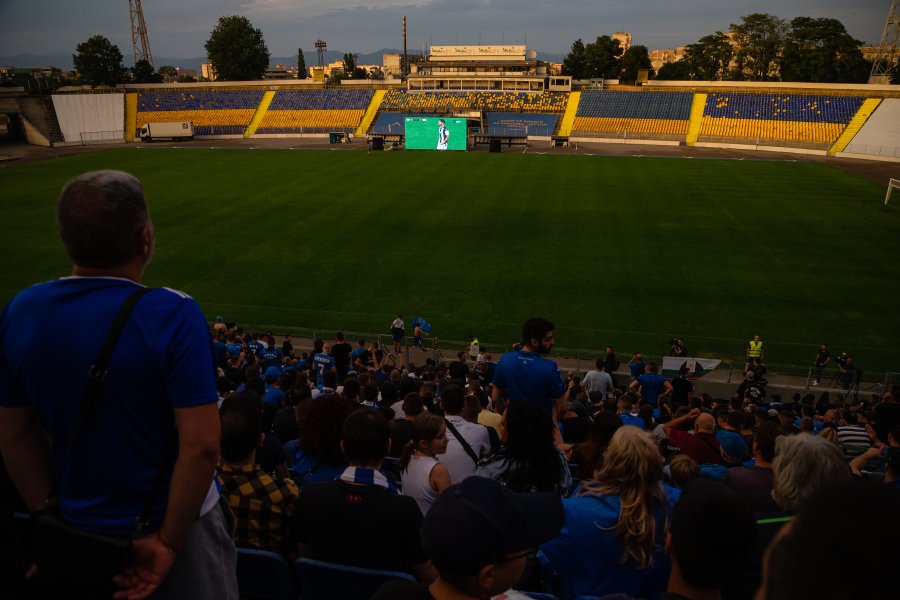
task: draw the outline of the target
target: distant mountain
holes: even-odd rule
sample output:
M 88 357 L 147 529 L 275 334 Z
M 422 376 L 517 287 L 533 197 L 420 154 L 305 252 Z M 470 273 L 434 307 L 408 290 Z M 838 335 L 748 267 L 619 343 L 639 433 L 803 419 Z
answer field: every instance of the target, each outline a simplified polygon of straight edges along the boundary
M 55 52 L 47 54 L 28 54 L 26 53 L 9 56 L 0 56 L 0 65 L 5 66 L 10 66 L 22 68 L 51 66 L 70 71 L 73 67 L 72 60 L 72 54 L 64 52 Z
M 73 70 L 72 52 L 53 52 L 45 54 L 19 54 L 7 56 L 0 56 L 0 66 L 29 67 L 37 67 L 50 66 L 66 70 Z M 201 64 L 206 62 L 206 57 L 184 58 L 178 58 L 162 56 L 154 56 L 154 62 L 157 67 L 168 65 L 199 72 Z M 357 59 L 357 64 L 364 65 L 382 65 L 384 53 L 401 53 L 403 50 L 386 48 L 370 53 L 360 53 Z M 297 66 L 297 55 L 277 57 L 273 55 L 270 59 L 270 65 L 283 64 L 289 66 Z M 334 50 L 327 50 L 324 54 L 324 61 L 326 65 L 333 62 L 343 60 L 344 51 Z M 307 67 L 317 66 L 318 61 L 316 51 L 304 49 L 304 59 Z M 537 57 L 541 60 L 553 62 L 561 62 L 565 55 L 539 52 Z M 128 52 L 123 59 L 123 64 L 130 67 L 133 63 L 132 56 Z M 415 49 L 409 48 L 410 55 L 418 53 Z

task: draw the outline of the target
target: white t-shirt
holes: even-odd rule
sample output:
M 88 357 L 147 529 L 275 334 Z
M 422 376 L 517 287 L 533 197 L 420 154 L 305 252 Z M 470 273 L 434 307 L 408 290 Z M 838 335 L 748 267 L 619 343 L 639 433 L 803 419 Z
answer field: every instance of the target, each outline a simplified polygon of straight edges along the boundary
M 413 455 L 407 468 L 401 472 L 402 494 L 414 498 L 424 516 L 438 498 L 437 492 L 430 486 L 430 472 L 438 462 L 434 457 Z
M 448 426 L 447 435 L 449 440 L 446 453 L 440 456 L 440 462 L 447 466 L 452 483 L 458 483 L 467 477 L 474 474 L 476 467 L 475 463 L 453 433 Z M 476 455 L 479 459 L 487 455 L 491 449 L 490 440 L 487 428 L 483 425 L 470 423 L 460 416 L 447 416 L 446 420 L 452 423 L 461 436 L 467 441 Z

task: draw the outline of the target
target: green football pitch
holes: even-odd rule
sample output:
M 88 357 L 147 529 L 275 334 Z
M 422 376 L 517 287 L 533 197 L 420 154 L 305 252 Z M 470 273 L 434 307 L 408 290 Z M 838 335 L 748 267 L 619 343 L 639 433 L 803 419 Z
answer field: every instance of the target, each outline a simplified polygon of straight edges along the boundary
M 683 337 L 693 356 L 738 357 L 754 333 L 765 339 L 767 363 L 809 365 L 820 342 L 829 342 L 833 353 L 847 351 L 866 371 L 900 371 L 900 211 L 883 205 L 883 187 L 821 163 L 525 154 L 377 152 L 140 147 L 96 152 L 0 169 L 0 293 L 3 303 L 28 284 L 67 274 L 69 267 L 54 229 L 54 201 L 64 181 L 79 173 L 100 168 L 125 169 L 143 180 L 158 233 L 157 253 L 144 281 L 183 290 L 196 298 L 206 315 L 277 333 L 307 329 L 386 333 L 395 314 L 426 317 L 438 339 L 462 340 L 472 332 L 487 345 L 516 342 L 523 320 L 539 314 L 555 321 L 558 348 L 601 350 L 609 342 L 620 352 L 667 353 L 669 338 Z

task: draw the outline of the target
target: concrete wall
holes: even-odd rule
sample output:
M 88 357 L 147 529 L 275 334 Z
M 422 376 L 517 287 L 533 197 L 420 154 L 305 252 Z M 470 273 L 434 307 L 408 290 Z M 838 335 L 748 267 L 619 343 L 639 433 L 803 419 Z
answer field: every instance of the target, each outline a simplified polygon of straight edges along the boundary
M 121 141 L 124 137 L 124 94 L 66 94 L 52 96 L 53 105 L 64 140 L 67 144 L 107 141 Z
M 843 151 L 848 154 L 861 155 L 868 155 L 874 157 L 885 157 L 900 158 L 900 99 L 889 98 L 882 101 L 850 143 Z

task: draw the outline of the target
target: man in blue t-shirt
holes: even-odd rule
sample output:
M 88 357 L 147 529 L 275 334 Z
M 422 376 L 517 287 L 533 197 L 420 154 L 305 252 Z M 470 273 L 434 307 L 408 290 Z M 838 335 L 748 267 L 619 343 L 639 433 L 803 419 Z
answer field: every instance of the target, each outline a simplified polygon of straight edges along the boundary
M 260 355 L 264 362 L 266 367 L 281 367 L 283 360 L 283 354 L 281 350 L 276 347 L 274 337 L 270 337 L 267 341 L 267 347 L 263 349 Z
M 371 365 L 371 359 L 369 358 L 365 340 L 359 338 L 357 347 L 353 349 L 350 355 L 350 362 L 351 366 L 356 368 L 356 370 L 361 372 L 366 370 L 367 366 Z
M 89 368 L 98 356 L 113 320 L 125 300 L 142 287 L 140 281 L 154 251 L 155 234 L 140 181 L 120 171 L 97 171 L 78 176 L 66 184 L 56 206 L 59 235 L 73 264 L 72 275 L 28 288 L 11 300 L 0 318 L 0 448 L 11 479 L 32 512 L 45 509 L 54 476 L 58 475 L 54 496 L 59 516 L 77 529 L 132 541 L 131 565 L 114 579 L 124 597 L 237 598 L 235 550 L 214 478 L 220 440 L 214 365 L 208 325 L 197 304 L 183 293 L 165 288 L 151 289 L 137 302 L 111 354 L 95 412 L 77 434 L 70 452 L 66 448 L 74 433 Z M 163 481 L 144 528 L 137 532 L 135 524 L 159 474 Z M 65 353 L 45 353 L 46 339 L 66 330 L 69 340 Z M 61 577 L 44 583 L 71 591 L 80 581 Z M 105 573 L 102 588 L 78 589 L 88 596 L 111 595 Z M 173 461 L 166 449 L 177 446 L 177 457 Z M 47 572 L 38 563 L 38 577 Z
M 336 365 L 334 358 L 329 355 L 329 346 L 320 339 L 314 340 L 314 354 L 312 358 L 313 368 L 315 374 L 316 386 L 321 392 L 324 388 L 324 374 L 328 371 L 334 369 Z
M 542 356 L 549 354 L 554 344 L 554 324 L 547 319 L 536 317 L 525 322 L 522 329 L 522 345 L 518 350 L 504 354 L 498 363 L 493 378 L 493 388 L 492 396 L 494 407 L 499 409 L 507 398 L 510 402 L 521 401 L 534 403 L 550 413 L 556 423 L 558 414 L 562 412 L 568 402 L 570 386 L 564 385 L 557 363 Z
M 659 399 L 670 395 L 673 391 L 673 387 L 671 383 L 658 373 L 658 367 L 656 363 L 651 362 L 647 364 L 645 373 L 640 375 L 630 384 L 629 388 L 633 391 L 637 392 L 641 399 L 655 405 L 657 404 Z

